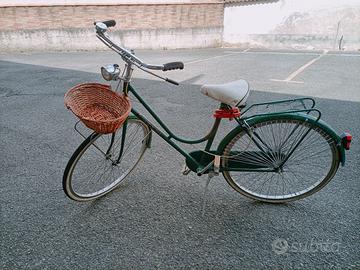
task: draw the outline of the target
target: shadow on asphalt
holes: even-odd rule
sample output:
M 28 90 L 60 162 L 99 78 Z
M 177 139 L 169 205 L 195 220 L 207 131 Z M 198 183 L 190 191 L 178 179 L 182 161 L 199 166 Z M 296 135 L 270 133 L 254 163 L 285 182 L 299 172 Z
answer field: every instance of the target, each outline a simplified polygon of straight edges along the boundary
M 217 269 L 290 269 L 343 267 L 350 268 L 360 264 L 360 241 L 358 232 L 360 228 L 358 193 L 359 189 L 358 172 L 360 156 L 359 145 L 355 143 L 347 156 L 347 164 L 322 191 L 304 200 L 280 205 L 271 205 L 248 200 L 232 190 L 220 176 L 211 181 L 205 217 L 201 217 L 201 203 L 205 180 L 194 175 L 182 176 L 180 172 L 183 159 L 155 135 L 151 149 L 145 154 L 145 158 L 125 185 L 103 198 L 89 203 L 77 203 L 67 199 L 61 189 L 62 173 L 69 158 L 82 139 L 71 128 L 77 119 L 64 107 L 63 96 L 66 90 L 78 83 L 89 81 L 101 81 L 100 75 L 70 70 L 57 69 L 0 61 L 0 92 L 1 112 L 0 116 L 1 208 L 1 269 L 157 269 L 177 269 L 182 268 Z M 182 136 L 199 137 L 205 134 L 213 121 L 211 114 L 218 104 L 200 94 L 198 85 L 184 84 L 178 88 L 162 82 L 138 79 L 133 84 L 170 127 Z M 323 117 L 338 131 L 348 129 L 355 135 L 360 133 L 359 120 L 359 103 L 317 98 L 318 106 L 323 113 Z M 248 103 L 287 98 L 294 96 L 258 91 L 252 91 Z M 304 250 L 287 249 L 280 256 L 272 244 L 279 239 L 285 239 L 289 247 L 304 245 Z M 315 243 L 319 246 L 326 241 L 340 244 L 340 249 L 328 252 L 318 249 L 310 250 L 308 246 Z M 220 137 L 230 130 L 235 124 L 229 121 L 221 130 Z

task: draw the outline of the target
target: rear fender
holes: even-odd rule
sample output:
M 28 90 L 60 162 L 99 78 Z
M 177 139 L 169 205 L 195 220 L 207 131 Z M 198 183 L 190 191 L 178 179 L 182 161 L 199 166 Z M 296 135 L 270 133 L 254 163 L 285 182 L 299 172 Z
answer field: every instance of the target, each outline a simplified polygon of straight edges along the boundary
M 341 137 L 325 122 L 310 115 L 302 113 L 285 113 L 280 115 L 268 115 L 256 116 L 246 119 L 247 124 L 250 126 L 260 122 L 267 121 L 275 120 L 280 118 L 283 119 L 292 119 L 305 121 L 310 123 L 318 127 L 326 132 L 334 141 L 336 145 L 338 151 L 338 157 L 341 164 L 343 167 L 345 164 L 345 150 L 341 142 Z M 232 139 L 240 132 L 244 130 L 243 126 L 238 125 L 238 126 L 228 133 L 220 143 L 217 149 L 217 153 L 220 155 L 224 152 L 225 148 Z

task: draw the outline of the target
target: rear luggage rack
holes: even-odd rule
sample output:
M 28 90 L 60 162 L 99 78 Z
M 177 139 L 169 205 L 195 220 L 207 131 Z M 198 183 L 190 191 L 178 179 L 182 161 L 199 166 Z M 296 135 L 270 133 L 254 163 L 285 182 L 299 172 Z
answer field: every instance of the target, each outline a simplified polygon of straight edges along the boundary
M 278 115 L 290 113 L 304 113 L 308 114 L 313 113 L 317 113 L 317 117 L 316 122 L 321 118 L 321 112 L 315 108 L 315 100 L 311 98 L 305 97 L 307 98 L 301 98 L 289 99 L 277 101 L 270 102 L 258 103 L 253 104 L 243 111 L 242 110 L 242 114 L 241 119 L 247 119 L 256 116 L 274 115 Z

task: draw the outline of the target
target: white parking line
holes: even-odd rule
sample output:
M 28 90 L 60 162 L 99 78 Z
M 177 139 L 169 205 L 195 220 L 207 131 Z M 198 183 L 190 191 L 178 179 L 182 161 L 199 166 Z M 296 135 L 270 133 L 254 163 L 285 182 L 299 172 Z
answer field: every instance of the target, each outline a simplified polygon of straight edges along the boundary
M 249 48 L 243 51 L 223 51 L 225 52 L 233 54 L 243 54 L 241 53 L 248 54 L 257 54 L 276 55 L 314 55 L 318 56 L 319 54 L 320 53 L 312 52 L 295 52 L 297 51 L 291 52 L 285 52 L 277 51 L 279 52 L 269 51 L 251 51 L 250 52 L 251 48 Z M 330 56 L 343 56 L 356 57 L 360 57 L 360 54 L 346 53 L 333 53 L 329 52 L 325 55 Z
M 311 60 L 299 68 L 295 71 L 290 74 L 287 78 L 283 80 L 275 79 L 270 79 L 271 81 L 282 82 L 299 83 L 304 83 L 299 81 L 294 81 L 293 79 L 300 74 L 307 68 L 313 64 L 329 52 L 326 50 L 324 50 L 322 54 Z
M 298 71 L 300 72 L 294 75 L 297 75 L 293 77 L 295 77 L 302 72 L 302 71 L 325 55 L 332 56 L 343 56 L 360 57 L 360 54 L 354 54 L 348 53 L 350 54 L 340 53 L 328 53 L 328 51 L 324 50 L 322 54 L 319 55 L 319 53 L 313 52 L 283 52 L 261 51 L 251 51 L 250 52 L 251 48 L 247 48 L 247 49 L 240 51 L 223 51 L 224 54 L 202 59 L 198 59 L 193 61 L 190 61 L 183 64 L 189 65 L 187 64 L 193 64 L 211 60 L 214 59 L 221 58 L 237 54 L 256 54 L 277 55 L 312 55 L 317 56 L 316 58 L 310 61 L 310 62 L 299 68 L 300 69 L 294 72 L 294 73 Z M 285 80 L 272 79 L 270 80 L 277 81 L 283 81 L 297 83 L 291 79 L 289 80 L 285 79 Z M 304 69 L 300 71 L 302 67 Z M 303 83 L 301 82 L 296 82 L 299 83 Z M 290 77 L 291 73 L 288 77 Z
M 248 48 L 241 51 L 223 51 L 224 54 L 211 57 L 207 58 L 199 59 L 183 63 L 186 65 L 198 63 L 208 61 L 215 59 L 222 58 L 238 54 L 255 54 L 278 55 L 312 55 L 317 56 L 290 74 L 287 78 L 283 79 L 271 79 L 269 80 L 277 82 L 294 83 L 305 83 L 303 82 L 294 80 L 297 76 L 303 72 L 310 66 L 326 55 L 329 56 L 341 56 L 360 57 L 360 54 L 344 53 L 330 53 L 326 50 L 323 50 L 323 53 L 320 54 L 315 52 L 284 52 L 278 51 L 280 52 L 264 51 L 250 51 L 252 48 Z
M 354 54 L 348 53 L 350 54 L 340 53 L 327 53 L 327 55 L 332 56 L 336 56 L 351 57 L 360 57 L 360 54 Z
M 215 59 L 220 58 L 226 57 L 229 56 L 236 54 L 247 52 L 249 49 L 249 48 L 242 51 L 238 52 L 230 52 L 226 54 L 216 56 L 207 58 L 201 59 L 196 60 L 183 63 L 186 65 L 202 62 Z

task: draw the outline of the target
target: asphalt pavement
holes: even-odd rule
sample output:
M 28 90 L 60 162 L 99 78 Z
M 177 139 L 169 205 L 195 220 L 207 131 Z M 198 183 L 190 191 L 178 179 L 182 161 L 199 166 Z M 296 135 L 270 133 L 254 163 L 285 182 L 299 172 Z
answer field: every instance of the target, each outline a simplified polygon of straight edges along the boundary
M 204 217 L 200 214 L 206 177 L 198 177 L 193 173 L 183 177 L 181 170 L 184 159 L 156 135 L 144 159 L 125 184 L 103 198 L 87 203 L 74 202 L 67 198 L 62 190 L 62 174 L 68 160 L 83 139 L 72 129 L 77 119 L 64 106 L 63 97 L 66 90 L 78 83 L 94 81 L 103 82 L 98 68 L 103 64 L 121 62 L 112 52 L 73 52 L 0 55 L 0 188 L 1 218 L 0 269 L 360 269 L 360 186 L 359 173 L 360 148 L 358 143 L 360 106 L 360 54 L 316 51 L 276 51 L 223 49 L 140 51 L 136 54 L 148 62 L 156 64 L 179 60 L 186 62 L 184 71 L 170 71 L 165 75 L 182 83 L 177 87 L 136 71 L 133 84 L 175 133 L 185 137 L 197 138 L 205 134 L 213 122 L 212 114 L 218 103 L 200 94 L 200 85 L 204 83 L 220 83 L 242 78 L 248 80 L 252 90 L 248 103 L 304 96 L 313 96 L 323 114 L 322 118 L 338 132 L 349 130 L 353 136 L 352 148 L 347 153 L 346 166 L 340 168 L 333 180 L 321 191 L 303 200 L 279 205 L 259 203 L 246 198 L 234 191 L 220 175 L 211 181 Z M 224 120 L 217 141 L 236 124 Z

